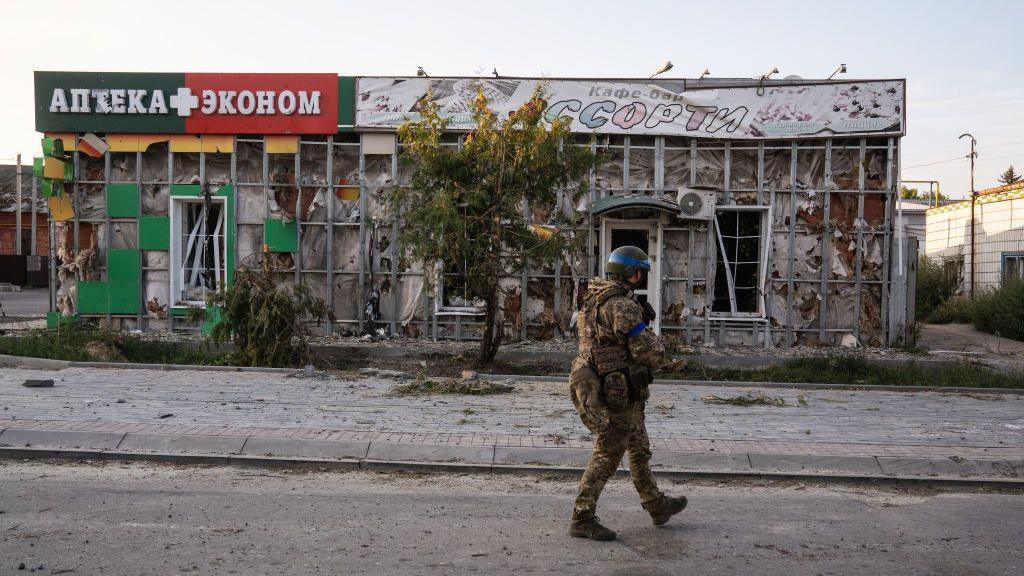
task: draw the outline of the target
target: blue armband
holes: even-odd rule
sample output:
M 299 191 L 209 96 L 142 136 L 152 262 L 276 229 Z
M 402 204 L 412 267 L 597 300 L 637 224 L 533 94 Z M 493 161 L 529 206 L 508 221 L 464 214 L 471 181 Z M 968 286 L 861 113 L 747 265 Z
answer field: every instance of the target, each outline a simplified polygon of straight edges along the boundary
M 633 338 L 640 335 L 647 327 L 646 323 L 643 321 L 634 327 L 626 334 L 627 338 Z

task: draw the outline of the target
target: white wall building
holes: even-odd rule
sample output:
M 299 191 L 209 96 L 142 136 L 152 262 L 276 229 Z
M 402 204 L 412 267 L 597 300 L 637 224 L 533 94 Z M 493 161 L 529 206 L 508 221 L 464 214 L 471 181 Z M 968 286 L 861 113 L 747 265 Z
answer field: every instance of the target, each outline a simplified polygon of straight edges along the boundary
M 962 269 L 962 292 L 970 292 L 973 283 L 974 290 L 999 288 L 1010 278 L 1024 279 L 1024 181 L 1011 185 L 979 191 L 975 201 L 968 200 L 928 210 L 925 253 L 930 258 L 941 259 Z M 973 231 L 974 244 L 972 248 L 972 203 L 974 212 Z

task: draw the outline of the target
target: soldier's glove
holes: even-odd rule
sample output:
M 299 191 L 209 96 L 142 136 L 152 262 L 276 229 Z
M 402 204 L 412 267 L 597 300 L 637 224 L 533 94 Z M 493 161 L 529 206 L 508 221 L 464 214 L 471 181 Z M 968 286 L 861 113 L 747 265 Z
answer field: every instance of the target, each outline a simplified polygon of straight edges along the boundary
M 645 323 L 649 324 L 655 320 L 657 316 L 655 311 L 653 307 L 650 303 L 645 301 L 642 305 L 642 317 Z
M 579 388 L 579 394 L 581 403 L 587 416 L 591 421 L 591 423 L 599 429 L 604 428 L 608 422 L 607 410 L 602 401 L 600 391 L 598 387 L 590 386 L 584 386 Z

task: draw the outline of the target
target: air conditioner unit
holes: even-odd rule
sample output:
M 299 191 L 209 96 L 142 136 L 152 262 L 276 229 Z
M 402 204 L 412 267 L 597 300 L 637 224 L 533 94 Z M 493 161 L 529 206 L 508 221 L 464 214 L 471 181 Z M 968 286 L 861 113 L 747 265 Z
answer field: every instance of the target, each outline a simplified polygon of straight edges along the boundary
M 680 217 L 684 219 L 706 220 L 707 221 L 713 219 L 715 213 L 716 193 L 714 190 L 697 190 L 685 187 L 680 187 L 677 194 L 677 203 L 680 209 Z

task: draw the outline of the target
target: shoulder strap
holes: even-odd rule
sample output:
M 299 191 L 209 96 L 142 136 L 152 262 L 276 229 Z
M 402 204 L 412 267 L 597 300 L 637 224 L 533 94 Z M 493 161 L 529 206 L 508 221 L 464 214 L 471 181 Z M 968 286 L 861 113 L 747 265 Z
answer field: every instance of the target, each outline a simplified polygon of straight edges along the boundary
M 608 287 L 595 295 L 594 302 L 591 312 L 593 315 L 593 325 L 596 333 L 599 328 L 598 320 L 600 307 L 606 302 L 612 298 L 618 296 L 626 296 L 627 292 L 619 284 L 615 284 Z

